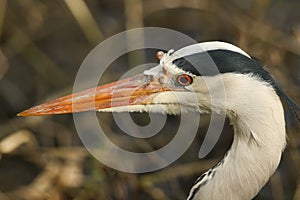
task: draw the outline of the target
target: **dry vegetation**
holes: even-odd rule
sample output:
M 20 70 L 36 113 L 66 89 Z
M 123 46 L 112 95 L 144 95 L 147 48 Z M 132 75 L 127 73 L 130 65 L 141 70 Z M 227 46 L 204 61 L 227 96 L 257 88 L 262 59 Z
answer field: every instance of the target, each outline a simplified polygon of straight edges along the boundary
M 81 200 L 146 199 L 152 200 L 184 199 L 197 176 L 218 161 L 229 147 L 232 137 L 231 127 L 227 125 L 216 147 L 205 160 L 198 160 L 197 154 L 208 123 L 208 118 L 202 118 L 198 135 L 193 144 L 181 158 L 170 166 L 160 171 L 144 174 L 132 174 L 120 172 L 103 165 L 92 157 L 82 145 L 75 129 L 71 115 L 65 115 L 46 117 L 15 117 L 18 112 L 49 99 L 70 93 L 79 66 L 88 53 L 100 42 L 113 35 L 125 30 L 138 27 L 151 26 L 169 28 L 183 32 L 198 41 L 221 40 L 236 44 L 264 63 L 285 91 L 299 104 L 300 72 L 300 2 L 296 0 L 285 1 L 281 0 L 230 0 L 226 1 L 206 0 L 124 0 L 48 0 L 0 0 L 0 140 L 0 199 L 56 200 L 73 199 Z M 288 128 L 288 145 L 279 168 L 272 178 L 255 199 L 260 200 L 300 200 L 300 148 L 299 123 L 294 119 L 291 110 L 286 110 Z M 99 114 L 100 121 L 111 132 L 121 146 L 129 146 L 137 151 L 148 151 L 149 145 L 158 148 L 173 138 L 172 131 L 178 122 L 178 117 L 169 117 L 166 126 L 159 137 L 148 140 L 130 140 L 115 125 L 110 114 Z M 106 74 L 104 82 L 115 80 L 137 63 L 138 58 L 129 59 L 125 56 L 119 59 Z M 147 124 L 147 115 L 138 114 L 133 116 L 137 122 Z M 148 56 L 154 58 L 155 54 L 151 51 Z

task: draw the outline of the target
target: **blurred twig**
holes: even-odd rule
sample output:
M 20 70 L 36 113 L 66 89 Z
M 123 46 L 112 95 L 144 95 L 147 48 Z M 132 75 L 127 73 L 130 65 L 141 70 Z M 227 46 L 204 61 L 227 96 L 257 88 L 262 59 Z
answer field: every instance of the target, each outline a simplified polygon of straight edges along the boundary
M 243 12 L 231 5 L 221 4 L 215 4 L 213 12 L 218 15 L 222 18 L 227 19 L 228 22 L 231 23 L 241 31 L 248 35 L 259 39 L 263 41 L 271 44 L 287 51 L 289 51 L 295 54 L 300 55 L 300 44 L 296 38 L 290 35 L 263 22 L 246 15 Z M 225 8 L 227 12 L 223 12 Z M 229 15 L 226 13 L 232 13 Z
M 150 0 L 143 3 L 146 11 L 145 16 L 147 16 L 153 13 L 170 8 L 186 8 L 197 9 L 203 11 L 212 12 L 212 14 L 217 16 L 222 19 L 226 19 L 229 24 L 232 24 L 241 31 L 247 35 L 250 35 L 263 41 L 298 55 L 300 55 L 300 44 L 298 40 L 293 36 L 273 27 L 263 22 L 246 15 L 246 14 L 238 9 L 232 4 L 225 3 L 220 3 L 216 1 L 209 2 L 207 1 L 203 1 L 199 2 L 192 0 L 182 2 L 174 1 L 172 4 L 171 1 L 160 1 Z M 226 10 L 226 12 L 223 11 Z
M 199 174 L 213 166 L 215 164 L 216 164 L 217 160 L 212 159 L 210 160 L 204 160 L 197 162 L 178 165 L 180 166 L 169 167 L 154 174 L 146 175 L 142 176 L 140 182 L 143 187 L 147 187 L 151 186 L 160 182 L 168 181 L 168 180 L 180 177 L 187 177 L 192 175 Z
M 8 68 L 8 64 L 6 56 L 4 55 L 1 48 L 0 49 L 0 80 L 3 77 L 6 72 Z M 2 0 L 1 2 L 0 0 L 0 39 L 2 38 L 2 34 L 4 22 L 6 7 L 6 2 L 7 4 L 6 0 Z
M 125 24 L 127 30 L 135 28 L 139 28 L 144 26 L 144 16 L 143 18 L 144 13 L 143 6 L 143 2 L 140 0 L 126 0 L 125 2 L 124 0 L 125 10 L 125 14 L 126 20 Z M 144 52 L 135 52 L 133 53 L 128 55 L 128 60 L 129 66 L 134 66 L 141 63 L 144 63 L 145 59 L 145 55 Z M 141 44 L 143 44 L 145 40 L 144 41 L 144 36 L 142 30 L 138 33 L 134 34 L 127 34 L 127 41 L 126 39 L 128 49 L 131 49 L 130 46 L 137 43 L 137 41 Z
M 1 80 L 4 75 L 5 75 L 8 70 L 8 65 L 9 67 L 7 57 L 4 55 L 2 50 L 0 47 L 0 78 Z
M 83 0 L 65 0 L 65 2 L 68 7 L 76 20 L 81 28 L 81 29 L 90 43 L 94 45 L 97 44 L 104 39 L 104 36 L 93 16 L 89 9 Z
M 2 140 L 0 142 L 0 153 L 10 153 L 14 151 L 18 148 L 23 145 L 25 145 L 29 148 L 34 148 L 38 146 L 38 143 L 36 139 L 32 133 L 30 131 L 26 130 L 20 130 L 16 132 L 11 134 Z
M 1 0 L 0 3 L 0 39 L 1 37 L 3 28 L 3 24 L 6 11 L 6 5 L 7 1 L 5 0 Z
M 197 175 L 204 172 L 204 171 L 208 169 L 212 166 L 218 161 L 216 160 L 210 159 L 212 160 L 203 160 L 198 162 L 185 164 L 182 164 L 178 166 L 169 167 L 162 170 L 153 174 L 145 175 L 140 178 L 140 184 L 143 189 L 148 193 L 151 195 L 154 200 L 167 200 L 169 199 L 167 194 L 162 190 L 158 187 L 155 185 L 160 184 L 166 182 L 171 182 L 171 179 L 185 178 L 193 175 Z M 177 193 L 179 193 L 178 190 Z
M 126 29 L 130 29 L 139 27 L 143 27 L 143 4 L 141 0 L 127 0 L 124 2 L 125 6 L 126 25 Z
M 59 85 L 66 80 L 66 76 L 64 76 L 58 66 L 54 62 L 53 60 L 48 57 L 48 55 L 43 52 L 32 40 L 29 36 L 18 27 L 13 25 L 13 22 L 11 22 L 10 27 L 13 34 L 8 40 L 6 47 L 12 49 L 17 53 L 18 53 L 34 67 L 38 74 L 38 76 L 42 77 L 50 83 L 55 86 Z

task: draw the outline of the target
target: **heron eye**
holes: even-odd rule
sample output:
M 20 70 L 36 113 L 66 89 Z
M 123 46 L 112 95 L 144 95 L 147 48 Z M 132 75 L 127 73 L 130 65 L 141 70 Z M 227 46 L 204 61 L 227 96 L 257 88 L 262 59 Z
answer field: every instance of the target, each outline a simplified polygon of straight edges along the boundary
M 187 86 L 191 84 L 192 84 L 193 80 L 192 77 L 186 74 L 182 74 L 182 75 L 177 76 L 177 82 L 182 86 Z

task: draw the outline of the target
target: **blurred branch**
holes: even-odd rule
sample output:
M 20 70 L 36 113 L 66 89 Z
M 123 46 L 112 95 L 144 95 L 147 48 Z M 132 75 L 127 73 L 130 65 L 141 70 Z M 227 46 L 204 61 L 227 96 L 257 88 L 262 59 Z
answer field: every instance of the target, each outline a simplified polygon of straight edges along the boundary
M 160 188 L 156 187 L 152 187 L 154 186 L 150 187 L 144 188 L 147 193 L 155 200 L 168 200 L 171 198 L 168 198 L 167 194 Z
M 170 167 L 164 169 L 154 174 L 146 175 L 142 176 L 140 181 L 142 186 L 144 187 L 148 187 L 158 183 L 167 181 L 171 179 L 182 177 L 185 177 L 197 174 L 199 174 L 213 166 L 213 165 L 217 163 L 217 160 L 212 159 L 210 160 L 202 160 L 198 162 L 190 163 L 186 164 L 182 164 L 178 166 Z
M 124 0 L 125 7 L 126 25 L 126 30 L 139 27 L 143 27 L 144 23 L 143 22 L 144 19 L 143 14 L 143 4 L 141 0 L 126 0 L 125 2 Z
M 11 37 L 7 40 L 7 48 L 12 48 L 15 52 L 20 54 L 28 63 L 32 65 L 38 74 L 40 76 L 44 79 L 48 81 L 51 85 L 58 86 L 66 80 L 66 76 L 64 76 L 58 66 L 34 43 L 28 35 L 16 26 L 11 22 L 10 27 L 13 33 Z
M 16 132 L 11 134 L 2 140 L 0 142 L 0 153 L 10 153 L 14 151 L 18 148 L 23 145 L 25 145 L 30 148 L 34 148 L 38 146 L 38 143 L 36 139 L 32 133 L 30 131 L 26 130 L 20 130 Z
M 8 67 L 8 64 L 6 56 L 4 55 L 1 48 L 0 49 L 0 79 L 2 79 L 2 78 L 7 71 Z M 2 32 L 4 24 L 5 13 L 6 9 L 6 5 L 7 1 L 6 0 L 2 0 L 1 2 L 0 0 L 0 41 L 2 37 Z
M 126 30 L 143 27 L 144 25 L 143 6 L 143 2 L 140 0 L 126 0 L 125 2 L 124 0 L 125 11 L 126 23 L 125 21 L 126 29 Z M 132 52 L 134 53 L 128 55 L 128 60 L 129 66 L 134 66 L 141 63 L 144 63 L 145 59 L 145 55 L 144 52 Z M 137 41 L 142 44 L 144 43 L 144 36 L 142 30 L 138 36 L 137 32 L 135 35 L 131 34 L 127 34 L 127 46 L 129 50 L 131 45 L 131 44 L 135 44 L 138 42 Z
M 297 55 L 300 55 L 300 44 L 298 40 L 293 36 L 262 22 L 263 21 L 258 21 L 252 17 L 246 15 L 241 11 L 233 6 L 229 5 L 219 4 L 215 4 L 213 12 L 218 15 L 222 18 L 227 19 L 228 22 L 231 23 L 241 31 L 245 33 L 261 40 L 270 44 L 291 52 Z M 227 12 L 223 12 L 225 8 Z M 230 13 L 230 15 L 227 14 Z
M 4 16 L 5 18 L 6 5 L 7 1 L 5 0 L 1 0 L 0 3 L 0 39 L 1 37 L 3 28 Z
M 145 16 L 148 16 L 156 12 L 163 10 L 175 8 L 189 8 L 201 10 L 209 10 L 211 7 L 211 1 L 206 1 L 188 0 L 184 1 L 178 0 L 163 0 L 159 1 L 155 0 L 147 0 L 149 1 L 145 1 L 143 5 L 145 12 Z
M 6 73 L 8 70 L 9 65 L 8 64 L 8 60 L 7 58 L 3 53 L 2 49 L 0 47 L 0 79 L 2 79 L 2 78 Z
M 213 159 L 212 159 L 210 160 L 203 160 L 198 162 L 178 165 L 179 166 L 169 167 L 164 169 L 160 171 L 153 174 L 145 175 L 141 176 L 140 180 L 140 184 L 143 189 L 148 193 L 151 195 L 154 200 L 167 200 L 169 199 L 163 190 L 155 186 L 156 184 L 160 184 L 166 182 L 171 182 L 171 179 L 186 178 L 189 176 L 196 175 L 194 174 L 199 174 L 208 169 L 212 166 L 218 161 Z
M 23 197 L 27 200 L 36 199 L 53 199 L 53 196 L 60 196 L 61 192 L 60 191 L 61 188 L 76 188 L 80 186 L 84 180 L 82 169 L 83 160 L 88 154 L 84 147 L 67 147 L 63 148 L 41 148 L 37 151 L 28 152 L 27 158 L 38 165 L 44 166 L 44 170 L 33 180 L 33 182 L 25 186 L 9 193 L 14 199 L 19 197 Z
M 280 30 L 270 26 L 247 15 L 241 11 L 231 4 L 227 5 L 218 3 L 214 3 L 206 1 L 197 2 L 199 1 L 190 0 L 182 2 L 174 1 L 172 2 L 167 0 L 161 1 L 150 0 L 144 3 L 145 13 L 145 17 L 155 12 L 171 8 L 188 8 L 200 10 L 210 12 L 220 18 L 225 19 L 230 24 L 232 24 L 241 31 L 248 35 L 250 35 L 263 41 L 271 44 L 278 47 L 291 52 L 297 55 L 300 55 L 300 44 L 297 38 Z M 226 12 L 223 11 L 226 10 Z
M 97 23 L 89 9 L 83 0 L 65 0 L 65 2 L 76 20 L 81 28 L 87 39 L 91 44 L 97 44 L 104 39 L 104 36 L 102 32 L 98 26 Z

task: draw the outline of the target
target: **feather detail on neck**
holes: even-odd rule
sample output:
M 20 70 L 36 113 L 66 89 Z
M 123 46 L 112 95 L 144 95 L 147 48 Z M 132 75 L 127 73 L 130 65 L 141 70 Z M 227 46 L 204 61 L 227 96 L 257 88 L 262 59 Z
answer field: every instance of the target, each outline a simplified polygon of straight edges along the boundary
M 254 198 L 262 187 L 266 184 L 270 177 L 275 171 L 280 161 L 282 152 L 286 144 L 286 135 L 283 108 L 279 97 L 271 86 L 255 77 L 247 75 L 227 74 L 222 77 L 224 81 L 227 98 L 227 107 L 228 117 L 234 129 L 234 138 L 232 146 L 222 161 L 216 166 L 211 169 L 211 173 L 206 172 L 206 175 L 199 181 L 192 188 L 188 199 L 198 200 L 202 199 L 213 200 L 221 199 L 242 200 L 248 200 Z

